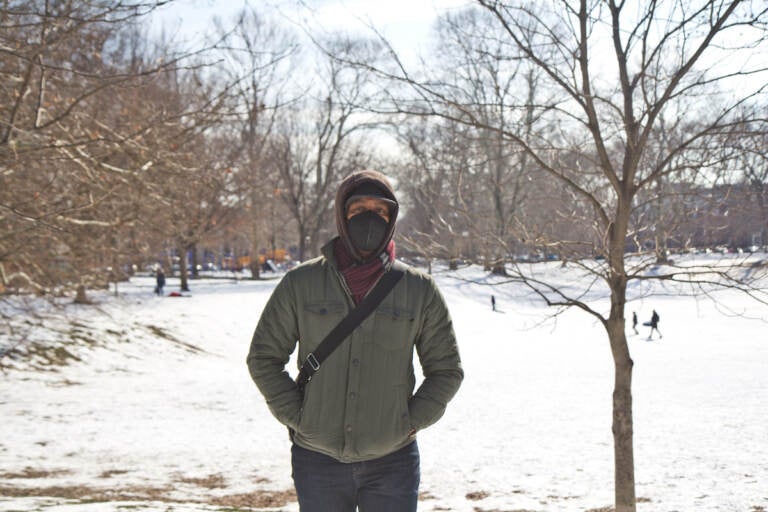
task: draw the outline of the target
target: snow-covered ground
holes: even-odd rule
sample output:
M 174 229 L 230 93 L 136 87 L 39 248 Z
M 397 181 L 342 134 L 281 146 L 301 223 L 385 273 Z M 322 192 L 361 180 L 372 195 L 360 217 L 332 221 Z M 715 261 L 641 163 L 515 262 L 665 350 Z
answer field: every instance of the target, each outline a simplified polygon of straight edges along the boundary
M 20 350 L 41 340 L 62 348 L 33 359 L 39 367 L 49 360 L 69 362 L 50 371 L 32 371 L 6 353 L 0 373 L 0 511 L 93 512 L 126 510 L 155 511 L 271 510 L 296 511 L 290 475 L 289 444 L 286 431 L 272 417 L 246 371 L 245 358 L 253 328 L 276 281 L 205 280 L 192 282 L 192 294 L 179 298 L 153 296 L 151 278 L 136 278 L 121 286 L 118 299 L 107 293 L 93 295 L 99 306 L 74 306 L 41 310 L 42 320 L 17 319 L 17 335 L 0 340 L 6 351 L 24 335 Z M 546 321 L 549 311 L 533 300 L 518 283 L 492 284 L 477 267 L 453 273 L 435 273 L 452 312 L 466 374 L 462 387 L 441 421 L 418 435 L 422 460 L 421 511 L 608 511 L 613 499 L 613 450 L 611 430 L 612 361 L 605 332 L 592 316 L 573 309 Z M 733 291 L 714 294 L 720 303 L 649 289 L 644 285 L 631 289 L 627 312 L 636 311 L 642 323 L 654 308 L 661 314 L 662 340 L 646 341 L 648 327 L 633 335 L 628 325 L 634 368 L 635 454 L 639 512 L 759 512 L 768 510 L 768 335 L 768 310 Z M 553 263 L 539 265 L 542 276 L 575 272 Z M 590 300 L 599 307 L 608 308 L 597 287 Z M 501 313 L 491 312 L 489 295 L 494 294 Z M 178 285 L 171 277 L 168 291 Z

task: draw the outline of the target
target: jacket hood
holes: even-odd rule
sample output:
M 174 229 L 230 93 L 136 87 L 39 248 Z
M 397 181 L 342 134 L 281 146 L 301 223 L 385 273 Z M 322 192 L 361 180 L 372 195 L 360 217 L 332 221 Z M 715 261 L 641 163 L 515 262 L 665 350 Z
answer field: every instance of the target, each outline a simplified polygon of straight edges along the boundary
M 335 211 L 337 228 L 340 238 L 355 259 L 359 261 L 370 261 L 379 256 L 389 243 L 393 236 L 399 207 L 398 203 L 389 180 L 380 172 L 372 170 L 363 170 L 351 174 L 344 178 L 338 188 L 335 201 Z M 381 195 L 392 202 L 390 206 L 390 221 L 383 241 L 366 260 L 361 256 L 351 242 L 345 213 L 347 200 L 355 194 L 358 189 L 369 190 L 373 185 Z

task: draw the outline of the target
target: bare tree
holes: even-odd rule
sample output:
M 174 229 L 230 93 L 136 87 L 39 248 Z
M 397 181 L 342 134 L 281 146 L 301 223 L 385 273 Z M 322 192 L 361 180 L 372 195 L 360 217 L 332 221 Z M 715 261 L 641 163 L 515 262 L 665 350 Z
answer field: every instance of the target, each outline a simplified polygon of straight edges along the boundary
M 433 119 L 421 119 L 417 122 L 397 122 L 393 126 L 406 150 L 395 168 L 402 169 L 397 174 L 400 182 L 398 187 L 404 192 L 401 201 L 405 207 L 403 217 L 398 224 L 398 238 L 403 244 L 404 253 L 426 258 L 429 264 L 434 258 L 447 259 L 454 269 L 462 258 L 475 257 L 471 245 L 478 241 L 477 233 L 470 232 L 474 227 L 474 206 L 482 202 L 474 200 L 475 191 L 473 186 L 479 180 L 473 180 L 469 170 L 471 152 L 462 126 Z
M 367 104 L 368 85 L 365 73 L 356 68 L 342 64 L 337 59 L 329 58 L 322 63 L 324 67 L 315 74 L 305 78 L 313 83 L 306 86 L 309 92 L 302 102 L 298 102 L 293 106 L 290 116 L 285 117 L 277 136 L 274 157 L 279 176 L 280 198 L 284 200 L 296 222 L 298 231 L 299 260 L 318 254 L 320 241 L 329 227 L 337 183 L 350 172 L 366 167 L 373 153 L 370 149 L 366 149 L 363 138 L 364 130 L 376 124 L 363 117 L 363 105 Z M 334 55 L 370 56 L 376 54 L 376 48 L 370 41 L 343 39 L 336 39 L 329 43 Z
M 470 9 L 445 16 L 438 20 L 436 29 L 440 51 L 437 55 L 439 65 L 449 71 L 441 81 L 450 86 L 454 96 L 480 120 L 482 125 L 496 127 L 492 129 L 476 129 L 468 139 L 474 156 L 469 163 L 474 184 L 483 184 L 489 201 L 476 202 L 471 218 L 477 227 L 482 226 L 484 260 L 497 274 L 505 274 L 504 262 L 510 250 L 520 246 L 513 235 L 514 219 L 524 210 L 528 189 L 524 187 L 536 174 L 533 166 L 529 165 L 528 154 L 505 140 L 504 131 L 517 132 L 528 143 L 532 141 L 536 111 L 534 107 L 537 93 L 538 69 L 510 50 L 509 44 L 492 18 L 482 11 Z
M 131 30 L 131 24 L 164 2 L 46 2 L 5 2 L 0 10 L 3 29 L 0 44 L 3 65 L 0 86 L 0 226 L 3 234 L 0 244 L 0 265 L 5 266 L 5 278 L 23 281 L 24 287 L 42 291 L 79 285 L 78 300 L 84 300 L 84 286 L 105 282 L 105 276 L 125 262 L 123 235 L 135 219 L 131 191 L 135 178 L 151 160 L 150 156 L 126 166 L 125 151 L 159 117 L 131 118 L 132 105 L 124 102 L 146 79 L 178 67 L 178 60 L 167 52 L 160 60 L 137 59 L 125 51 L 126 32 Z
M 397 60 L 388 68 L 358 61 L 359 65 L 388 80 L 376 111 L 438 117 L 475 128 L 476 133 L 497 132 L 511 146 L 524 151 L 533 166 L 572 200 L 573 212 L 582 217 L 590 230 L 559 239 L 554 231 L 541 224 L 534 231 L 539 243 L 570 247 L 574 254 L 593 252 L 601 259 L 580 263 L 591 278 L 573 288 L 540 281 L 521 266 L 515 266 L 516 277 L 551 306 L 580 308 L 597 319 L 606 331 L 614 363 L 613 420 L 616 512 L 636 511 L 632 411 L 632 362 L 623 326 L 628 284 L 633 279 L 662 279 L 688 283 L 694 288 L 710 285 L 739 289 L 766 303 L 766 296 L 749 285 L 737 262 L 719 267 L 669 266 L 650 274 L 644 271 L 656 263 L 656 255 L 630 257 L 625 250 L 631 241 L 630 222 L 638 200 L 652 201 L 666 190 L 668 179 L 684 176 L 689 183 L 704 182 L 722 160 L 710 151 L 720 134 L 741 121 L 739 108 L 756 102 L 764 93 L 767 71 L 760 62 L 748 59 L 758 48 L 764 51 L 768 13 L 764 3 L 734 0 L 663 1 L 634 4 L 612 0 L 557 3 L 479 0 L 479 9 L 492 16 L 502 32 L 510 57 L 523 59 L 539 70 L 541 95 L 530 105 L 534 120 L 530 139 L 525 131 L 479 114 L 476 107 L 436 72 L 420 79 Z M 602 282 L 610 299 L 610 311 L 604 312 L 590 303 L 588 292 Z M 650 145 L 661 124 L 683 127 L 661 144 Z M 560 204 L 551 215 L 566 218 L 566 209 Z M 520 105 L 524 105 L 525 85 L 519 82 Z M 693 123 L 677 123 L 684 118 L 697 120 Z
M 232 30 L 226 30 L 221 25 L 218 30 L 223 34 L 218 46 L 225 60 L 222 72 L 235 83 L 234 91 L 236 104 L 232 138 L 236 143 L 232 146 L 230 158 L 237 163 L 233 166 L 234 177 L 238 188 L 239 204 L 245 216 L 244 230 L 249 234 L 249 251 L 251 276 L 256 279 L 260 276 L 259 253 L 266 243 L 265 226 L 274 224 L 274 216 L 280 199 L 280 190 L 273 173 L 275 166 L 273 159 L 271 138 L 276 123 L 283 108 L 292 102 L 291 94 L 299 94 L 288 87 L 292 71 L 295 67 L 294 59 L 300 50 L 295 36 L 259 14 L 252 7 L 241 11 Z M 274 240 L 275 236 L 273 231 L 269 239 Z
M 142 204 L 141 220 L 145 229 L 153 232 L 171 245 L 170 249 L 178 259 L 182 291 L 189 291 L 189 268 L 196 269 L 196 264 L 190 264 L 188 256 L 195 257 L 197 247 L 212 233 L 226 228 L 227 223 L 235 219 L 236 191 L 232 169 L 236 163 L 225 157 L 231 154 L 230 137 L 220 131 L 233 115 L 233 83 L 216 76 L 209 77 L 195 69 L 184 72 L 174 73 L 157 80 L 145 92 L 144 108 L 163 112 L 162 128 L 147 132 L 137 143 L 140 147 L 139 154 L 153 154 L 153 165 L 144 172 L 140 181 L 146 196 Z

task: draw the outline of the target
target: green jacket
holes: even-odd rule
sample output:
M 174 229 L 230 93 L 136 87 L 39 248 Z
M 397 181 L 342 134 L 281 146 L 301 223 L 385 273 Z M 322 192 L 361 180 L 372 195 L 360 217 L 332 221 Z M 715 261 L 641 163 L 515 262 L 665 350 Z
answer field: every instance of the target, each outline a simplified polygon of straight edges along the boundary
M 354 305 L 336 266 L 331 242 L 322 249 L 324 255 L 296 267 L 287 273 L 277 286 L 263 311 L 254 334 L 247 359 L 249 371 L 274 416 L 282 423 L 295 431 L 294 442 L 299 446 L 328 455 L 346 463 L 373 459 L 395 451 L 410 442 L 409 431 L 424 429 L 438 420 L 464 378 L 451 320 L 444 301 L 431 277 L 410 267 L 384 301 L 328 358 L 306 386 L 303 398 L 285 368 L 298 340 L 299 344 L 298 365 Z M 416 393 L 413 360 L 415 346 L 425 378 Z

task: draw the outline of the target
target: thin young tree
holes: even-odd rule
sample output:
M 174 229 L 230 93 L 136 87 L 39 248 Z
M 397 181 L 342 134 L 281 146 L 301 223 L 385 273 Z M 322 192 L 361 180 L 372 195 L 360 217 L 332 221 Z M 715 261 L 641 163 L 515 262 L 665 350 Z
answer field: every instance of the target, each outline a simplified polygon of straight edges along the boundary
M 298 258 L 302 260 L 318 254 L 321 239 L 325 237 L 332 219 L 333 199 L 338 181 L 351 172 L 366 167 L 374 152 L 365 146 L 365 130 L 377 125 L 363 115 L 369 86 L 365 73 L 356 67 L 343 64 L 334 58 L 324 58 L 316 73 L 306 76 L 306 95 L 292 106 L 290 113 L 281 117 L 280 127 L 276 134 L 273 158 L 279 177 L 280 199 L 284 201 L 296 223 L 298 232 Z M 337 37 L 328 43 L 333 49 L 331 54 L 370 58 L 377 53 L 376 46 L 369 41 Z

